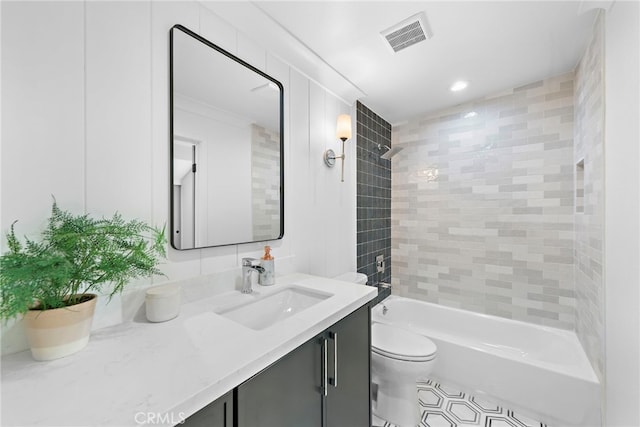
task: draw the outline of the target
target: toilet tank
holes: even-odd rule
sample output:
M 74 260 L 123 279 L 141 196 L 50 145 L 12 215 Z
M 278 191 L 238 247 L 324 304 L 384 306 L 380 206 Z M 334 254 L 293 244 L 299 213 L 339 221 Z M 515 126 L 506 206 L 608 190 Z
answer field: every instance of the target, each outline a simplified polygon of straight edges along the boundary
M 347 282 L 359 284 L 366 285 L 368 279 L 367 275 L 362 273 L 352 272 L 347 272 L 334 277 L 333 279 Z

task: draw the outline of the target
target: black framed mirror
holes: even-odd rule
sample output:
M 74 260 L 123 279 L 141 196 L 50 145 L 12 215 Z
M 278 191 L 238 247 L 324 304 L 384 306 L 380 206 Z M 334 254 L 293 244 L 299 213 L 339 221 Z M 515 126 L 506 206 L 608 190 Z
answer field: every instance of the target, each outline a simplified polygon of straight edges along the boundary
M 283 87 L 280 82 L 218 46 L 180 25 L 176 25 L 170 29 L 170 156 L 171 244 L 175 249 L 183 250 L 281 239 L 284 234 L 284 161 L 283 118 L 284 100 Z

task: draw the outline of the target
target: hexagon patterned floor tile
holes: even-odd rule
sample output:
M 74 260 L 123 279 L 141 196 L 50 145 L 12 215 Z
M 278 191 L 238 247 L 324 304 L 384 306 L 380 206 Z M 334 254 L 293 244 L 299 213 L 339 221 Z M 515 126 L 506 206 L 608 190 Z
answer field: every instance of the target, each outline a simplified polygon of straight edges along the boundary
M 420 427 L 550 427 L 545 424 L 528 418 L 486 400 L 459 391 L 449 386 L 428 380 L 424 382 L 418 382 L 418 402 L 421 412 Z M 383 421 L 373 425 L 383 425 L 383 427 L 397 427 L 389 423 Z

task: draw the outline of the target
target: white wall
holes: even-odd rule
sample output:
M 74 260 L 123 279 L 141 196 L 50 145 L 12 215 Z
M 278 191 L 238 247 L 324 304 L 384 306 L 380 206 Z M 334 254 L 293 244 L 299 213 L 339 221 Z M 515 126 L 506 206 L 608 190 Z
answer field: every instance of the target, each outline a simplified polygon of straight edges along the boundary
M 39 231 L 48 216 L 53 193 L 61 207 L 81 214 L 110 215 L 116 211 L 160 225 L 169 223 L 169 199 L 168 44 L 170 27 L 181 23 L 281 81 L 285 88 L 285 238 L 271 243 L 278 272 L 297 271 L 329 276 L 355 269 L 356 226 L 355 217 L 355 144 L 347 142 L 345 182 L 340 184 L 339 168 L 327 169 L 321 157 L 326 148 L 340 149 L 335 137 L 335 121 L 338 114 L 351 112 L 349 106 L 245 36 L 210 10 L 195 2 L 2 2 L 2 159 L 0 231 L 4 234 L 13 220 L 19 219 L 18 233 L 32 235 Z M 137 288 L 171 279 L 176 280 L 237 268 L 243 256 L 260 257 L 264 243 L 184 251 L 169 250 L 168 260 L 162 269 L 168 277 L 142 281 Z M 27 348 L 19 324 L 3 328 L 3 354 Z M 124 316 L 116 298 L 93 326 L 102 326 L 119 322 Z
M 640 149 L 639 117 L 640 80 L 640 7 L 637 1 L 617 1 L 606 15 L 605 30 L 605 177 L 605 348 L 606 371 L 605 422 L 606 427 L 640 425 L 640 392 L 639 388 L 640 338 L 640 203 Z

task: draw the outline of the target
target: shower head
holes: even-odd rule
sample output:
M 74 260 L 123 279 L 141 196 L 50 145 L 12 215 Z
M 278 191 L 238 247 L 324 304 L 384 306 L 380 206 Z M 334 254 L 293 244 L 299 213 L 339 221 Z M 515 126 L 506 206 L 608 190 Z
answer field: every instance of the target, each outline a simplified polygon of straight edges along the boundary
M 396 147 L 392 148 L 386 145 L 378 144 L 378 149 L 380 150 L 384 149 L 388 151 L 385 152 L 380 156 L 382 159 L 389 160 L 403 149 L 403 147 Z

